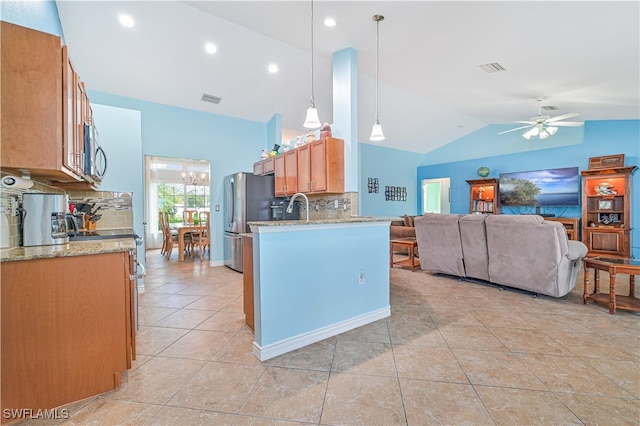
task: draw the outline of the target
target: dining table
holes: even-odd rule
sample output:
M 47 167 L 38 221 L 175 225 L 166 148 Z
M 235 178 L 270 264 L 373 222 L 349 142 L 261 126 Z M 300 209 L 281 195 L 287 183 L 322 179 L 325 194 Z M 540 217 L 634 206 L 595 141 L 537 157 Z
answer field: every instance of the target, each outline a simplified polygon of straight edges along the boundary
M 178 231 L 178 244 L 179 248 L 178 253 L 178 261 L 184 261 L 185 241 L 184 237 L 187 233 L 200 230 L 200 225 L 193 223 L 175 223 L 171 224 L 171 228 Z

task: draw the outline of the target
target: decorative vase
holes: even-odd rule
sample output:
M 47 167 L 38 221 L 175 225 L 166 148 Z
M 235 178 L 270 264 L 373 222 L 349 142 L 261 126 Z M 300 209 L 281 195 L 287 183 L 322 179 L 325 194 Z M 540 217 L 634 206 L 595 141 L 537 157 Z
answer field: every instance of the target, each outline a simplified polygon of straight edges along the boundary
M 331 138 L 332 136 L 331 128 L 328 122 L 324 122 L 323 125 L 320 130 L 320 139 L 322 139 Z

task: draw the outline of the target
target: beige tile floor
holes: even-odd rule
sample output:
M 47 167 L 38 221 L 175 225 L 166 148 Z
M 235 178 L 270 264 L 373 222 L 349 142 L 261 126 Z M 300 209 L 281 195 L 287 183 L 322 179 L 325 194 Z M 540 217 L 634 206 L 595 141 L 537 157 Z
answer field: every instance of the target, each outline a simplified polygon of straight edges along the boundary
M 582 304 L 582 275 L 574 292 L 561 299 L 530 295 L 398 268 L 391 270 L 391 317 L 261 363 L 251 353 L 252 333 L 243 325 L 242 296 L 242 275 L 224 267 L 208 267 L 207 262 L 167 260 L 154 250 L 147 257 L 146 291 L 140 298 L 140 325 L 136 360 L 132 369 L 125 373 L 121 389 L 69 406 L 71 416 L 64 424 L 93 425 L 188 425 L 192 424 L 267 425 L 315 424 L 330 425 L 464 425 L 532 425 L 537 424 L 640 425 L 640 314 L 623 310 L 612 316 L 604 305 Z M 621 283 L 619 292 L 629 290 Z

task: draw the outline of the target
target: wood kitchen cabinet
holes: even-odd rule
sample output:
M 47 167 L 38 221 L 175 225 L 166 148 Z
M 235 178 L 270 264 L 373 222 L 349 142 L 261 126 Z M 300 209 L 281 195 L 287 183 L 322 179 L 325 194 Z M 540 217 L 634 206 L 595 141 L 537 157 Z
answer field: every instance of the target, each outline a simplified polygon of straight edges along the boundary
M 135 358 L 135 304 L 130 252 L 124 252 L 3 262 L 1 270 L 1 409 L 49 409 L 58 407 L 120 387 L 120 373 L 131 367 L 131 360 Z
M 243 309 L 245 316 L 245 323 L 253 332 L 255 327 L 254 306 L 254 294 L 253 281 L 254 277 L 253 264 L 253 239 L 251 234 L 242 236 L 243 244 Z
M 298 190 L 297 149 L 284 152 L 284 153 L 275 157 L 274 158 L 275 190 L 275 196 L 289 196 L 295 194 Z
M 26 169 L 33 177 L 42 178 L 53 182 L 70 183 L 82 182 L 84 173 L 84 124 L 90 115 L 91 110 L 84 86 L 74 69 L 66 46 L 62 46 L 60 37 L 6 22 L 1 21 L 2 77 L 1 107 L 2 111 L 1 158 L 2 168 L 15 173 Z
M 326 138 L 302 146 L 297 149 L 298 153 L 297 163 L 298 173 L 298 191 L 305 193 L 344 193 L 344 143 L 342 139 Z
M 274 173 L 274 157 L 269 157 L 258 162 L 254 163 L 253 170 L 253 175 L 266 175 Z

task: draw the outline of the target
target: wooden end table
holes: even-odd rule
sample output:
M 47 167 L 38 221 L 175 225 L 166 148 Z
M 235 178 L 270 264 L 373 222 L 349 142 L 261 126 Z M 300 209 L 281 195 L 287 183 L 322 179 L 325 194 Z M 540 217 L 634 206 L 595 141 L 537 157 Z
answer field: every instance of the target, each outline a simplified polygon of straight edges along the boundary
M 406 266 L 410 268 L 412 272 L 418 267 L 420 266 L 420 261 L 415 255 L 415 250 L 417 247 L 417 242 L 416 238 L 412 237 L 402 238 L 394 239 L 390 240 L 390 266 L 392 269 L 395 265 Z M 400 260 L 398 261 L 394 261 L 394 249 L 398 248 L 407 248 L 409 257 L 406 259 Z
M 634 293 L 635 289 L 635 275 L 640 275 L 640 260 L 636 259 L 612 258 L 607 258 L 595 257 L 595 258 L 583 258 L 584 270 L 584 284 L 583 303 L 586 304 L 590 300 L 599 303 L 608 304 L 610 314 L 615 314 L 617 308 L 635 311 L 640 311 L 640 299 L 635 297 Z M 616 276 L 618 273 L 623 274 L 629 274 L 629 296 L 617 295 L 615 290 L 616 282 Z M 599 271 L 605 271 L 609 273 L 610 277 L 610 285 L 609 294 L 603 293 L 599 293 Z M 594 291 L 589 295 L 589 269 L 594 269 Z

